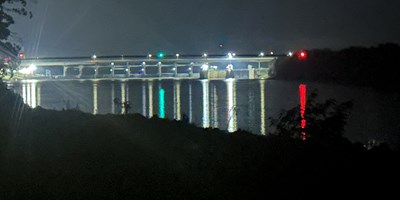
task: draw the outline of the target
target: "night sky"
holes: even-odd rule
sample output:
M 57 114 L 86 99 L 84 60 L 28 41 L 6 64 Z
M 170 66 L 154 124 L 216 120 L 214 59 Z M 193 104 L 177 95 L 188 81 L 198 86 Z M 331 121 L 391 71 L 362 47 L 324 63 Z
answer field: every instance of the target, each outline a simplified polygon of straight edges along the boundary
M 16 24 L 11 28 L 23 41 L 22 45 L 27 57 L 64 56 L 111 55 L 145 55 L 151 52 L 164 51 L 168 54 L 201 54 L 205 52 L 212 54 L 234 51 L 238 54 L 257 53 L 261 51 L 285 52 L 292 50 L 318 48 L 329 48 L 336 49 L 351 46 L 368 46 L 386 42 L 400 42 L 400 0 L 286 0 L 135 0 L 38 0 L 28 5 L 34 16 L 32 19 L 17 17 Z M 222 49 L 218 46 L 223 43 Z

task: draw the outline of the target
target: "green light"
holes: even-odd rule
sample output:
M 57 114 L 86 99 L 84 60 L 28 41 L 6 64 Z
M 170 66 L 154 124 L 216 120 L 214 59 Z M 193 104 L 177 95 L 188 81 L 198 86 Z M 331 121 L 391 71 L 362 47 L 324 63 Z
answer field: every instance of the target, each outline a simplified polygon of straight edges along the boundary
M 162 88 L 160 88 L 159 91 L 159 117 L 161 118 L 165 118 L 165 90 Z
M 158 58 L 160 59 L 164 58 L 165 54 L 164 52 L 158 52 L 157 55 Z

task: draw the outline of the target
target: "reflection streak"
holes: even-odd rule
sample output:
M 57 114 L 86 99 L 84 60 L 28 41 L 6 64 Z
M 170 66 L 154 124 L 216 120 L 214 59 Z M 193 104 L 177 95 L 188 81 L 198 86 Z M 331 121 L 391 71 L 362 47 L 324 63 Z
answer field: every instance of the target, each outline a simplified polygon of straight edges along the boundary
M 27 91 L 27 87 L 26 83 L 23 83 L 22 86 L 22 97 L 25 104 L 27 103 L 26 99 L 27 101 L 27 93 L 26 89 Z
M 192 85 L 193 84 L 189 83 L 189 123 L 192 123 L 192 111 L 193 113 L 192 108 Z
M 266 128 L 265 111 L 265 80 L 260 80 L 260 101 L 261 117 L 260 115 L 261 123 L 261 133 L 262 135 L 266 135 Z
M 212 120 L 213 124 L 213 128 L 218 128 L 218 102 L 217 89 L 215 83 L 212 88 L 212 116 L 213 116 Z
M 98 98 L 97 100 L 98 96 L 98 87 L 97 83 L 93 83 L 93 114 L 97 114 L 98 112 L 98 100 L 97 102 Z
M 203 128 L 207 128 L 210 127 L 210 123 L 209 114 L 210 116 L 209 109 L 209 81 L 207 80 L 202 80 L 201 83 L 202 83 L 203 97 L 203 113 L 202 122 Z
M 180 97 L 181 93 L 180 88 L 181 88 L 180 81 L 175 81 L 174 84 L 174 119 L 179 120 L 177 121 L 181 120 L 181 102 Z
M 114 114 L 115 114 L 115 105 L 114 101 L 115 97 L 115 91 L 114 84 L 112 81 L 111 86 L 111 113 Z
M 148 82 L 148 87 L 149 93 L 148 91 L 149 101 L 149 110 L 148 117 L 152 117 L 153 115 L 153 82 L 149 81 L 151 82 Z
M 40 82 L 37 86 L 37 105 L 40 106 L 41 106 L 41 86 Z
M 146 100 L 147 102 L 146 95 L 146 87 L 145 82 L 142 82 L 142 115 L 145 116 L 146 116 Z
M 26 103 L 27 104 L 30 106 L 31 106 L 31 84 L 30 83 L 26 83 L 27 87 L 26 89 L 27 93 L 26 96 L 27 94 L 26 98 L 27 96 Z
M 31 99 L 31 104 L 30 104 L 32 108 L 36 108 L 37 107 L 36 96 L 36 82 L 32 82 L 31 89 L 31 96 L 32 94 Z
M 227 86 L 227 108 L 228 114 L 227 112 L 228 122 L 228 131 L 231 132 L 235 132 L 237 129 L 237 122 L 236 103 L 236 87 L 235 80 L 231 79 L 227 79 L 229 80 L 226 80 Z

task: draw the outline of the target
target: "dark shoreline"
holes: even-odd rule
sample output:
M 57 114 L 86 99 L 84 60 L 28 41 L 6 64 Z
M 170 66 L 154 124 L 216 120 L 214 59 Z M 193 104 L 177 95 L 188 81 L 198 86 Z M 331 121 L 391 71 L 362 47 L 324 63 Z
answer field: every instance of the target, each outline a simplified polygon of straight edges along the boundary
M 351 47 L 336 51 L 328 49 L 315 49 L 307 51 L 307 58 L 301 60 L 296 54 L 292 57 L 284 58 L 279 60 L 276 65 L 276 74 L 274 79 L 281 80 L 311 81 L 315 82 L 330 83 L 361 87 L 369 87 L 381 92 L 398 92 L 400 88 L 396 74 L 397 68 L 400 67 L 400 61 L 397 56 L 400 55 L 400 45 L 392 43 L 381 44 L 375 47 Z
M 372 190 L 381 198 L 389 197 L 397 192 L 389 179 L 398 180 L 399 176 L 397 160 L 399 155 L 384 145 L 368 150 L 358 143 L 352 143 L 345 139 L 324 143 L 305 141 L 275 136 L 257 136 L 240 130 L 231 134 L 215 129 L 203 129 L 187 123 L 161 119 L 155 117 L 148 119 L 136 114 L 124 115 L 92 115 L 73 110 L 59 111 L 46 110 L 41 108 L 31 109 L 24 105 L 20 97 L 13 94 L 2 85 L 0 87 L 0 139 L 0 199 L 7 199 L 183 199 L 264 199 L 270 197 L 276 199 L 289 199 L 328 198 L 347 196 L 370 199 Z

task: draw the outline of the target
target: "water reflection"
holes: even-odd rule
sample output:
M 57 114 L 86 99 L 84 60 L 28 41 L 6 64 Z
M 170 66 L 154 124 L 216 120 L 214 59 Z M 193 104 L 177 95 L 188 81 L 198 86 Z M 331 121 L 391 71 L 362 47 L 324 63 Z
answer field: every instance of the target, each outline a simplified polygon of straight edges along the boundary
M 179 81 L 174 81 L 174 119 L 179 120 L 177 121 L 181 120 L 181 88 L 181 82 Z
M 233 132 L 237 130 L 237 117 L 236 98 L 236 83 L 234 79 L 228 79 L 226 80 L 227 90 L 227 112 L 228 126 L 227 130 L 230 132 Z
M 29 104 L 28 105 L 32 106 L 31 97 L 31 84 L 28 84 L 26 87 L 26 92 L 27 92 L 26 96 L 27 98 L 27 102 L 25 102 Z
M 65 99 L 74 99 L 76 104 L 83 105 L 79 108 L 84 112 L 96 114 L 101 114 L 112 113 L 119 114 L 124 113 L 124 109 L 119 102 L 130 102 L 133 111 L 140 113 L 144 116 L 151 117 L 155 114 L 158 114 L 160 118 L 171 118 L 182 121 L 183 113 L 188 113 L 188 122 L 204 128 L 219 128 L 232 132 L 236 131 L 239 127 L 250 129 L 253 132 L 265 134 L 266 132 L 265 86 L 266 82 L 262 80 L 247 88 L 255 91 L 248 91 L 249 97 L 241 96 L 236 96 L 237 84 L 240 83 L 231 78 L 224 81 L 211 81 L 207 80 L 195 81 L 180 81 L 176 80 L 172 82 L 155 80 L 133 81 L 98 81 L 70 82 L 64 83 L 56 82 L 24 82 L 13 87 L 20 87 L 19 91 L 25 102 L 33 108 L 39 105 L 49 109 L 56 109 L 60 110 L 65 108 Z M 242 108 L 238 108 L 237 101 L 241 101 L 240 106 L 245 105 L 248 110 Z M 159 85 L 154 92 L 154 84 Z M 117 99 L 117 104 L 113 101 Z M 243 112 L 241 116 L 239 111 Z M 157 106 L 156 110 L 153 106 Z M 240 127 L 240 123 L 244 123 Z
M 210 126 L 210 122 L 209 115 L 210 117 L 209 102 L 209 81 L 207 80 L 202 80 L 201 82 L 202 86 L 203 96 L 203 110 L 202 123 L 202 127 L 205 128 L 209 128 Z
M 115 97 L 115 92 L 114 83 L 112 83 L 111 86 L 111 113 L 113 113 L 114 115 L 115 111 L 115 105 L 114 101 Z
M 161 118 L 165 118 L 165 91 L 160 85 L 159 87 L 159 117 Z
M 300 104 L 300 108 L 301 126 L 302 131 L 301 134 L 301 138 L 302 140 L 306 140 L 307 138 L 306 131 L 305 133 L 306 123 L 307 123 L 305 118 L 306 104 L 306 88 L 307 88 L 305 84 L 301 84 L 299 87 Z
M 266 126 L 265 109 L 265 80 L 260 80 L 260 113 L 261 124 L 260 122 L 261 128 L 261 134 L 264 135 L 266 134 Z
M 149 104 L 148 108 L 149 112 L 148 113 L 148 117 L 152 117 L 153 115 L 153 83 L 154 82 L 150 81 L 148 83 L 148 88 Z
M 24 103 L 28 105 L 32 108 L 35 108 L 40 105 L 41 101 L 41 97 L 40 95 L 41 93 L 40 88 L 40 84 L 36 84 L 38 83 L 36 81 L 32 81 L 30 82 L 24 82 L 22 85 L 22 90 L 20 93 L 20 95 L 23 99 Z
M 177 80 L 173 81 L 155 80 L 101 81 L 28 81 L 14 82 L 8 86 L 22 97 L 24 102 L 33 108 L 39 106 L 44 108 L 61 110 L 70 107 L 65 105 L 69 101 L 83 112 L 99 114 L 116 113 L 121 113 L 121 108 L 112 102 L 116 98 L 123 98 L 127 101 L 131 101 L 131 111 L 150 117 L 159 112 L 158 108 L 159 104 L 158 88 L 152 89 L 161 82 L 165 93 L 165 113 L 167 118 L 183 118 L 183 112 L 188 114 L 189 122 L 199 127 L 214 127 L 232 132 L 240 128 L 259 134 L 268 134 L 269 117 L 276 118 L 282 110 L 287 110 L 299 104 L 299 83 L 259 80 L 227 80 L 223 81 Z M 359 105 L 349 123 L 354 125 L 349 127 L 352 132 L 366 132 L 365 137 L 375 135 L 379 128 L 372 125 L 374 121 L 370 119 L 377 120 L 381 123 L 388 124 L 387 119 L 383 120 L 378 117 L 387 113 L 382 111 L 389 102 L 381 105 L 371 104 L 378 99 L 386 102 L 386 98 L 374 93 L 367 89 L 359 91 L 344 87 L 319 86 L 313 85 L 308 86 L 304 85 L 301 90 L 300 100 L 302 116 L 306 117 L 306 93 L 307 87 L 322 87 L 321 92 L 327 92 L 327 87 L 335 90 L 322 97 L 328 97 L 338 91 L 342 95 L 340 101 L 355 98 Z M 369 105 L 375 105 L 373 116 L 362 114 Z M 302 121 L 296 122 L 306 130 L 308 125 L 305 117 Z M 16 108 L 12 116 L 16 119 L 20 118 L 20 108 Z M 397 130 L 388 127 L 387 131 L 394 135 Z M 393 124 L 396 124 L 399 118 L 391 117 Z M 391 113 L 400 113 L 396 110 Z M 303 130 L 305 137 L 307 132 Z
M 193 122 L 193 118 L 192 103 L 192 84 L 190 83 L 187 85 L 189 86 L 188 90 L 189 96 L 189 123 L 192 123 Z
M 41 98 L 41 85 L 39 82 L 36 87 L 37 90 L 36 95 L 37 103 L 36 101 L 37 105 L 38 106 L 42 105 Z
M 211 103 L 211 107 L 212 111 L 211 110 L 212 116 L 212 124 L 213 128 L 218 128 L 218 101 L 217 88 L 215 84 L 213 84 L 212 87 L 212 94 L 211 99 L 212 99 Z
M 147 102 L 146 93 L 146 83 L 144 80 L 142 83 L 142 114 L 143 116 L 147 116 L 146 113 L 147 115 L 146 108 L 146 100 Z
M 97 83 L 94 82 L 93 85 L 93 114 L 97 114 L 98 112 L 98 87 Z
M 121 84 L 121 103 L 123 103 L 127 101 L 127 95 L 126 84 L 127 83 L 123 82 Z M 122 108 L 121 110 L 121 114 L 125 112 L 125 108 Z
M 26 89 L 27 85 L 25 84 L 23 84 L 22 87 L 22 95 L 21 95 L 23 99 L 23 101 L 26 105 L 27 104 L 27 100 L 26 102 L 27 98 L 27 93 Z

